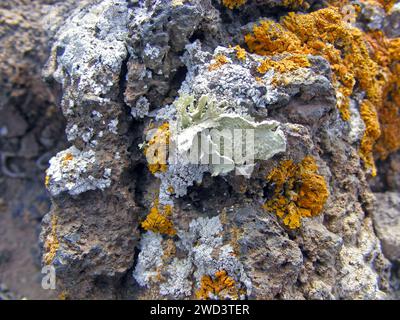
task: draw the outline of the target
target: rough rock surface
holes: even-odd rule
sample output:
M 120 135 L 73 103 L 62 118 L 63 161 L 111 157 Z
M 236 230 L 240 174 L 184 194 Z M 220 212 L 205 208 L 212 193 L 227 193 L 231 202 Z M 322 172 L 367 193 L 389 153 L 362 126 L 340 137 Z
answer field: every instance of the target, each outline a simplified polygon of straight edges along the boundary
M 394 192 L 386 192 L 384 193 L 377 193 L 375 194 L 377 201 L 377 207 L 373 214 L 373 218 L 377 234 L 381 241 L 382 245 L 382 249 L 386 257 L 392 261 L 400 261 L 400 222 L 399 207 L 400 203 L 399 194 Z
M 306 54 L 305 63 L 287 71 L 281 69 L 285 56 L 272 56 L 275 67 L 261 73 L 258 68 L 264 57 L 246 50 L 244 38 L 261 19 L 277 20 L 290 11 L 311 12 L 326 6 L 322 1 L 304 1 L 301 6 L 288 5 L 286 1 L 250 1 L 232 11 L 221 1 L 202 0 L 176 1 L 89 0 L 85 1 L 39 1 L 37 13 L 46 9 L 46 19 L 40 23 L 33 17 L 39 31 L 48 31 L 42 36 L 30 36 L 35 29 L 30 21 L 21 35 L 40 41 L 32 61 L 22 56 L 28 42 L 22 41 L 20 61 L 33 66 L 32 77 L 22 81 L 25 87 L 19 90 L 19 80 L 6 81 L 14 71 L 3 66 L 1 84 L 4 88 L 1 98 L 0 138 L 2 162 L 1 186 L 7 206 L 15 202 L 15 194 L 7 181 L 22 179 L 23 183 L 14 184 L 23 194 L 29 180 L 18 171 L 17 160 L 9 162 L 9 155 L 35 161 L 46 151 L 52 159 L 31 177 L 41 176 L 48 190 L 46 201 L 51 197 L 51 209 L 42 219 L 40 239 L 42 263 L 54 266 L 57 278 L 57 293 L 65 298 L 174 299 L 214 298 L 253 299 L 394 299 L 398 291 L 399 237 L 399 151 L 377 162 L 378 176 L 372 179 L 360 160 L 359 146 L 367 129 L 359 109 L 365 94 L 359 87 L 350 98 L 350 120 L 344 122 L 336 105 L 335 76 L 327 59 L 319 55 Z M 291 228 L 275 213 L 265 209 L 265 203 L 273 197 L 275 185 L 266 178 L 286 160 L 298 164 L 308 157 L 313 158 L 316 168 L 310 176 L 324 181 L 327 196 L 318 215 L 301 219 L 301 227 Z M 255 164 L 234 163 L 227 167 L 185 163 L 183 159 L 192 143 L 178 137 L 199 135 L 209 129 L 258 128 L 269 127 L 256 136 Z M 354 1 L 361 9 L 354 26 L 366 32 L 383 29 L 387 37 L 398 37 L 398 3 L 387 12 L 379 5 L 367 7 L 363 2 Z M 168 137 L 178 145 L 177 157 L 165 166 L 149 164 L 148 147 L 164 133 L 161 128 L 168 128 Z M 4 4 L 9 23 L 24 29 L 24 20 L 14 20 L 25 5 L 22 0 L 16 11 Z M 207 292 L 205 283 L 216 283 L 221 279 L 230 284 L 221 291 Z M 60 109 L 47 117 L 40 107 L 54 108 L 57 101 Z M 10 65 L 17 66 L 8 51 L 3 55 Z M 9 40 L 14 41 L 13 32 L 2 27 Z M 43 75 L 49 87 L 38 80 L 44 63 Z M 13 127 L 6 127 L 2 119 L 15 123 Z M 229 158 L 219 150 L 212 155 Z M 65 120 L 65 139 L 60 139 Z M 43 182 L 36 190 L 44 191 Z M 21 163 L 22 169 L 33 166 Z
M 50 198 L 43 183 L 49 159 L 59 151 L 66 147 L 65 131 L 65 122 L 57 106 L 58 87 L 46 85 L 41 76 L 42 69 L 48 57 L 52 37 L 57 27 L 55 22 L 63 20 L 68 14 L 70 8 L 75 5 L 75 1 L 33 1 L 14 0 L 0 2 L 0 58 L 1 62 L 0 67 L 0 284 L 5 283 L 11 292 L 18 292 L 13 297 L 50 298 L 55 296 L 53 292 L 43 290 L 40 285 L 41 281 L 40 251 L 37 244 L 41 219 L 49 211 L 51 203 Z M 50 28 L 49 21 L 53 22 Z

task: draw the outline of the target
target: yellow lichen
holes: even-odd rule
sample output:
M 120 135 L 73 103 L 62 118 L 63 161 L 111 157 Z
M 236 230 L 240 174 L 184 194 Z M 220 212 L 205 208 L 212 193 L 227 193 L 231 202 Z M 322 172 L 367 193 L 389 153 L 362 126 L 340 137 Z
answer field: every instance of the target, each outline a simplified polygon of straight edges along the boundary
M 246 53 L 245 49 L 242 48 L 238 45 L 237 44 L 234 48 L 234 51 L 235 49 L 237 59 L 241 60 L 245 60 L 246 58 Z
M 246 0 L 224 0 L 222 1 L 224 6 L 232 10 L 239 7 L 243 5 L 248 1 Z
M 223 65 L 228 63 L 229 61 L 227 57 L 222 54 L 219 54 L 214 58 L 215 62 L 209 65 L 208 70 L 211 71 L 215 70 L 219 68 Z
M 45 186 L 48 187 L 49 187 L 50 181 L 50 177 L 51 176 L 47 175 L 45 177 Z
M 204 275 L 201 280 L 201 284 L 199 289 L 195 292 L 197 299 L 205 300 L 212 299 L 230 299 L 237 300 L 240 294 L 240 290 L 236 286 L 234 279 L 228 276 L 226 270 L 220 270 L 215 273 L 214 279 L 208 275 Z
M 58 220 L 56 215 L 53 215 L 51 221 L 51 231 L 49 235 L 47 237 L 44 244 L 44 262 L 46 265 L 50 265 L 53 261 L 55 257 L 57 251 L 59 247 L 59 241 L 57 237 L 57 220 Z
M 291 229 L 295 229 L 300 227 L 302 217 L 312 217 L 320 214 L 327 199 L 329 194 L 325 180 L 323 176 L 317 174 L 318 168 L 314 159 L 310 156 L 306 156 L 299 164 L 295 164 L 292 160 L 288 160 L 282 161 L 278 167 L 273 169 L 267 177 L 267 180 L 275 187 L 273 196 L 263 206 L 265 210 L 274 212 L 278 217 L 282 219 L 283 223 Z
M 157 129 L 154 135 L 146 145 L 144 149 L 144 153 L 147 159 L 150 172 L 154 174 L 158 172 L 165 172 L 167 169 L 167 162 L 168 148 L 170 137 L 169 123 L 165 122 L 159 127 Z
M 289 72 L 297 69 L 303 67 L 308 67 L 311 65 L 308 59 L 305 55 L 301 55 L 295 54 L 296 55 L 289 56 L 277 61 L 268 58 L 262 61 L 260 65 L 257 69 L 258 72 L 263 74 L 267 72 L 268 70 L 272 68 L 277 71 L 281 73 Z
M 143 229 L 152 231 L 156 233 L 159 233 L 174 236 L 176 233 L 176 231 L 171 220 L 169 219 L 172 214 L 172 205 L 165 205 L 160 212 L 158 203 L 157 201 L 151 209 L 145 220 L 141 224 Z

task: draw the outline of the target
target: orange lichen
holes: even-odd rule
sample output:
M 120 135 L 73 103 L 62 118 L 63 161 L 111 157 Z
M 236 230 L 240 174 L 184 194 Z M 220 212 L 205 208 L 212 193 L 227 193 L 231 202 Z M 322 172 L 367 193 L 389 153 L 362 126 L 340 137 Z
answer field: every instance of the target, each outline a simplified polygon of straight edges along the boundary
M 227 57 L 222 54 L 218 54 L 214 59 L 215 62 L 209 65 L 208 70 L 211 71 L 215 70 L 219 68 L 223 65 L 228 63 L 229 61 Z
M 301 51 L 302 43 L 295 35 L 288 31 L 281 25 L 269 20 L 260 21 L 260 25 L 255 25 L 253 28 L 253 34 L 247 34 L 245 37 L 245 41 L 251 52 L 254 52 L 260 55 L 266 56 L 281 53 L 291 52 L 297 53 Z
M 144 153 L 147 159 L 150 172 L 154 174 L 158 172 L 165 172 L 167 169 L 167 162 L 168 148 L 170 137 L 169 123 L 165 122 L 159 127 L 157 129 L 154 135 L 146 145 L 144 149 Z
M 383 33 L 379 31 L 366 34 L 365 37 L 371 47 L 372 55 L 373 59 L 378 63 L 381 68 L 380 77 L 383 83 L 383 92 L 381 101 L 377 101 L 374 105 L 378 114 L 381 131 L 382 133 L 374 147 L 375 154 L 382 159 L 386 159 L 388 155 L 400 149 L 400 38 L 390 39 L 384 37 Z
M 241 60 L 245 60 L 246 58 L 246 50 L 242 48 L 238 45 L 237 44 L 234 48 L 234 51 L 235 49 L 237 59 Z
M 380 84 L 377 79 L 378 71 L 378 66 L 370 57 L 361 31 L 344 22 L 338 8 L 331 7 L 306 14 L 296 14 L 292 12 L 283 18 L 280 24 L 270 21 L 262 21 L 259 26 L 254 26 L 253 33 L 245 36 L 245 40 L 250 50 L 261 55 L 272 55 L 283 53 L 321 55 L 329 61 L 334 75 L 333 79 L 337 94 L 338 105 L 342 118 L 347 121 L 350 117 L 349 106 L 349 97 L 353 92 L 354 86 L 357 80 L 362 90 L 366 91 L 367 99 L 374 100 L 380 99 Z
M 396 0 L 378 0 L 382 5 L 386 11 L 387 12 L 389 12 L 395 4 L 398 1 Z
M 285 53 L 296 54 L 310 54 L 322 56 L 329 61 L 333 72 L 333 83 L 336 90 L 337 104 L 343 120 L 350 120 L 349 104 L 350 97 L 356 89 L 365 92 L 365 99 L 360 106 L 361 115 L 366 125 L 366 130 L 360 146 L 360 156 L 373 175 L 376 171 L 372 152 L 374 151 L 379 158 L 384 159 L 391 153 L 400 149 L 400 68 L 399 64 L 400 56 L 400 38 L 388 39 L 379 31 L 366 33 L 346 23 L 344 18 L 347 1 L 342 1 L 334 6 L 307 14 L 300 14 L 290 13 L 278 23 L 270 21 L 262 21 L 259 25 L 254 27 L 253 33 L 245 36 L 245 40 L 250 50 L 260 55 L 269 56 Z M 266 71 L 270 66 L 270 59 L 259 67 L 259 71 Z M 392 5 L 392 1 L 378 1 L 388 10 Z M 369 0 L 378 5 L 377 0 Z M 359 7 L 355 6 L 355 15 Z
M 232 10 L 239 7 L 243 5 L 248 1 L 246 0 L 224 0 L 222 1 L 224 6 Z
M 400 112 L 399 108 L 400 104 L 400 99 L 397 103 L 391 102 L 387 102 L 382 110 L 379 110 L 379 118 L 381 129 L 382 134 L 375 146 L 375 150 L 379 158 L 384 160 L 392 153 L 400 149 Z
M 295 55 L 284 57 L 283 59 L 275 61 L 269 58 L 263 60 L 257 69 L 258 72 L 263 74 L 267 72 L 268 70 L 272 68 L 277 71 L 281 73 L 289 72 L 297 69 L 303 67 L 307 67 L 311 66 L 311 65 L 307 57 L 308 56 L 295 54 Z
M 158 203 L 157 201 L 151 209 L 145 220 L 141 224 L 143 229 L 152 231 L 156 233 L 159 233 L 174 236 L 176 233 L 176 231 L 171 220 L 169 219 L 172 214 L 172 205 L 165 205 L 160 212 Z
M 286 28 L 297 35 L 306 46 L 310 53 L 323 56 L 330 62 L 334 75 L 334 79 L 338 94 L 339 109 L 344 120 L 350 119 L 349 108 L 349 98 L 353 91 L 356 80 L 359 84 L 360 88 L 366 92 L 367 99 L 374 103 L 381 100 L 381 91 L 382 83 L 378 80 L 379 70 L 378 65 L 371 59 L 365 42 L 363 38 L 363 33 L 358 29 L 350 26 L 342 21 L 342 17 L 337 9 L 330 8 L 317 11 L 309 15 L 302 16 L 291 13 L 283 22 Z M 321 48 L 320 38 L 326 44 Z M 296 27 L 303 30 L 296 31 Z M 304 24 L 304 28 L 299 27 Z M 311 35 L 307 35 L 310 31 Z
M 44 244 L 44 262 L 46 265 L 50 265 L 53 261 L 60 244 L 59 245 L 59 241 L 57 237 L 57 220 L 58 220 L 56 215 L 53 215 L 51 221 L 51 231 L 49 235 L 47 237 Z
M 66 166 L 68 162 L 69 161 L 73 160 L 73 155 L 71 153 L 67 153 L 62 159 L 62 166 Z
M 212 299 L 231 299 L 236 300 L 239 298 L 240 292 L 235 283 L 234 279 L 228 276 L 226 270 L 220 270 L 215 273 L 214 279 L 208 275 L 204 275 L 201 280 L 201 284 L 199 289 L 195 292 L 197 299 L 205 300 Z
M 359 152 L 361 159 L 365 162 L 366 167 L 371 168 L 372 172 L 371 171 L 372 176 L 376 176 L 376 169 L 372 151 L 375 143 L 381 134 L 380 126 L 377 113 L 375 108 L 370 101 L 364 100 L 360 106 L 360 114 L 365 124 L 366 128 L 362 139 L 360 148 Z
M 314 159 L 310 156 L 306 156 L 299 164 L 295 164 L 292 160 L 288 160 L 282 161 L 278 167 L 273 169 L 266 178 L 274 187 L 274 193 L 271 199 L 266 202 L 263 206 L 265 210 L 274 212 L 278 217 L 282 219 L 283 223 L 291 229 L 295 229 L 300 227 L 302 217 L 312 217 L 320 214 L 327 199 L 329 194 L 326 182 L 323 176 L 316 174 L 318 168 Z

